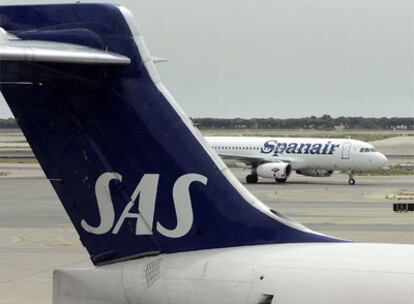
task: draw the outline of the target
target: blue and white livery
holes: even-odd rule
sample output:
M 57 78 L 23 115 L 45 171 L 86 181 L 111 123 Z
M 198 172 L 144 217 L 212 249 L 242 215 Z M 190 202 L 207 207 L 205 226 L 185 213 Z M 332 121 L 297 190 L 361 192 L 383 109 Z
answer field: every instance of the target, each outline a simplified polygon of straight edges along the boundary
M 251 168 L 251 172 L 246 178 L 246 183 L 257 183 L 258 177 L 275 179 L 279 183 L 285 183 L 293 169 L 300 175 L 322 177 L 330 176 L 334 171 L 338 170 L 348 172 L 350 185 L 356 184 L 352 173 L 381 168 L 386 163 L 387 158 L 370 144 L 362 141 L 349 139 L 297 138 L 289 138 L 285 137 L 277 138 L 255 137 L 206 137 L 207 141 L 222 158 L 229 167 Z
M 414 247 L 404 245 L 381 245 L 350 243 L 312 231 L 266 206 L 244 188 L 205 141 L 163 85 L 154 67 L 154 63 L 131 13 L 125 8 L 108 4 L 75 4 L 54 5 L 0 6 L 0 76 L 0 89 L 77 231 L 95 267 L 62 269 L 54 271 L 53 304 L 124 304 L 265 303 L 394 303 L 411 304 L 413 300 L 414 268 L 412 262 Z

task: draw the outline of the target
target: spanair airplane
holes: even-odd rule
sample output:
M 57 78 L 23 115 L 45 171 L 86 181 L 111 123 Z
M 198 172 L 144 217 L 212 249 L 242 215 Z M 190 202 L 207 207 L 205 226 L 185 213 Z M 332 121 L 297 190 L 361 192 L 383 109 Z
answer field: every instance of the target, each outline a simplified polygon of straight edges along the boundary
M 345 171 L 349 176 L 348 184 L 355 185 L 354 173 L 380 168 L 386 163 L 387 159 L 383 154 L 379 152 L 371 145 L 362 141 L 347 139 L 298 138 L 275 138 L 253 137 L 216 137 L 205 137 L 208 142 L 229 167 L 251 168 L 251 173 L 246 176 L 246 183 L 257 183 L 258 177 L 265 178 L 270 178 L 280 183 L 286 182 L 293 169 L 299 174 L 306 176 L 323 177 L 331 176 L 335 170 Z
M 0 44 L 0 88 L 41 165 L 77 231 L 95 266 L 88 268 L 68 268 L 56 270 L 53 275 L 53 304 L 145 304 L 244 303 L 248 304 L 333 303 L 387 303 L 412 304 L 414 299 L 414 246 L 404 245 L 370 244 L 347 242 L 312 231 L 266 206 L 243 187 L 195 128 L 160 80 L 149 52 L 131 13 L 126 8 L 107 4 L 63 4 L 57 5 L 0 6 L 0 25 L 3 29 Z

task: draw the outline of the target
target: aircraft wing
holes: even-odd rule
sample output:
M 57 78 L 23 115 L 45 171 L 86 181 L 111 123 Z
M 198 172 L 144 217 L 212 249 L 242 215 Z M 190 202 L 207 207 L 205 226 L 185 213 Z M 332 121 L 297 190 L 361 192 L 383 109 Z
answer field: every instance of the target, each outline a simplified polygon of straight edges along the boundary
M 224 153 L 218 153 L 218 154 L 222 159 L 227 160 L 238 160 L 248 164 L 256 163 L 260 163 L 267 162 L 261 157 L 250 156 L 244 155 L 240 155 Z
M 278 161 L 286 162 L 290 163 L 292 160 L 288 158 L 284 158 L 282 159 L 278 157 L 262 157 L 246 155 L 235 154 L 223 153 L 218 153 L 218 154 L 222 159 L 227 160 L 235 160 L 243 162 L 247 164 L 258 164 L 270 162 L 280 162 Z

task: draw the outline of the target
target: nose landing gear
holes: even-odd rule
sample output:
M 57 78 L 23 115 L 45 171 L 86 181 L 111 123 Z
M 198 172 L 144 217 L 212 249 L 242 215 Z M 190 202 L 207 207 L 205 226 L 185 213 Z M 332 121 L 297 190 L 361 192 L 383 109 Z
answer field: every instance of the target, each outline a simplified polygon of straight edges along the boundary
M 349 174 L 349 180 L 348 181 L 349 185 L 354 185 L 355 184 L 355 180 L 352 174 Z

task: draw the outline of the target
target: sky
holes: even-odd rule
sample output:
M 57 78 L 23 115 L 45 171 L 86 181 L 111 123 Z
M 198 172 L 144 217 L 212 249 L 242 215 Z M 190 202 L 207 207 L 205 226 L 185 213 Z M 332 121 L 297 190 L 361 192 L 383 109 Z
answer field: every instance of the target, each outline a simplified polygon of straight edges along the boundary
M 390 117 L 414 117 L 414 1 L 410 0 L 241 0 L 120 0 L 116 3 L 129 7 L 136 18 L 152 55 L 168 58 L 168 62 L 156 64 L 164 83 L 189 116 L 200 117 L 232 118 L 273 117 L 282 118 L 329 114 L 334 117 L 343 116 Z M 4 100 L 0 95 L 0 118 L 12 116 Z M 17 0 L 0 0 L 0 4 L 15 4 Z M 33 1 L 22 0 L 18 3 L 33 3 Z M 44 4 L 48 1 L 36 1 Z

